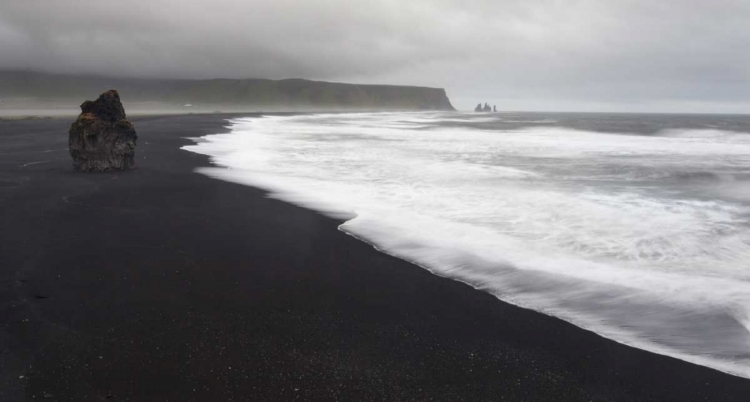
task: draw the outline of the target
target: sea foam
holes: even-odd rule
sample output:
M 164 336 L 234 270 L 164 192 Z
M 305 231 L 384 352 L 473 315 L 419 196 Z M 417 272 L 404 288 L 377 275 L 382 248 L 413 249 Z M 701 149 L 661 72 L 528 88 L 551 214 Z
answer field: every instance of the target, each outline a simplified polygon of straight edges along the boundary
M 620 342 L 750 378 L 750 269 L 749 191 L 726 192 L 723 177 L 745 177 L 750 156 L 750 135 L 712 130 L 670 130 L 651 135 L 609 134 L 552 126 L 506 129 L 477 129 L 471 125 L 492 118 L 456 113 L 356 113 L 232 119 L 229 133 L 206 136 L 184 149 L 208 155 L 218 167 L 197 170 L 211 177 L 263 188 L 274 197 L 346 220 L 339 228 L 387 253 L 411 261 L 439 275 L 466 282 L 503 300 L 564 319 Z M 716 180 L 683 180 L 686 176 L 720 178 Z

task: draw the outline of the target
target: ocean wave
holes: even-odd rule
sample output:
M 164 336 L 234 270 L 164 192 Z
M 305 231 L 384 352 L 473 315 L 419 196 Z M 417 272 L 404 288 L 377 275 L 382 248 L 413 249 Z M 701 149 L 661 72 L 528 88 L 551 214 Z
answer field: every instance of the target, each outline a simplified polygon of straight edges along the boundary
M 533 120 L 506 119 L 500 119 L 505 123 L 512 123 L 533 124 L 555 124 L 559 122 L 558 120 L 549 119 Z
M 672 172 L 667 176 L 670 178 L 678 181 L 695 182 L 732 182 L 736 180 L 734 175 L 730 173 L 715 172 L 709 171 L 680 171 L 676 172 Z
M 661 137 L 704 139 L 738 139 L 744 141 L 750 141 L 750 133 L 717 129 L 713 128 L 706 129 L 664 129 L 657 132 L 656 135 Z
M 199 174 L 267 189 L 273 197 L 322 212 L 345 221 L 340 229 L 388 253 L 415 263 L 439 275 L 459 280 L 513 303 L 559 317 L 621 342 L 750 378 L 750 319 L 750 274 L 745 267 L 750 258 L 750 206 L 714 192 L 693 197 L 681 190 L 680 183 L 737 181 L 737 168 L 750 154 L 743 138 L 730 144 L 704 136 L 696 143 L 694 139 L 613 135 L 554 127 L 494 132 L 467 127 L 414 129 L 414 114 L 359 114 L 347 115 L 289 116 L 233 120 L 230 134 L 211 135 L 184 149 L 208 155 L 220 168 L 199 169 Z M 621 177 L 623 169 L 643 176 L 661 174 L 659 186 L 634 186 Z M 591 183 L 595 177 L 608 177 L 609 183 Z M 435 114 L 435 121 L 446 118 Z

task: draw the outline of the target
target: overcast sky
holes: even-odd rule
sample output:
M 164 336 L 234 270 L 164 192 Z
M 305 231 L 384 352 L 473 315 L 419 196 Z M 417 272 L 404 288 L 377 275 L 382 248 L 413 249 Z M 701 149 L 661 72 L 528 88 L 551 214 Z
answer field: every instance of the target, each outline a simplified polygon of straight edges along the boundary
M 294 0 L 120 0 L 116 1 L 40 0 L 0 0 L 0 68 L 19 68 L 45 71 L 190 78 L 302 78 L 349 82 L 425 85 L 445 88 L 456 107 L 466 110 L 484 100 L 505 110 L 664 111 L 750 113 L 750 0 Z

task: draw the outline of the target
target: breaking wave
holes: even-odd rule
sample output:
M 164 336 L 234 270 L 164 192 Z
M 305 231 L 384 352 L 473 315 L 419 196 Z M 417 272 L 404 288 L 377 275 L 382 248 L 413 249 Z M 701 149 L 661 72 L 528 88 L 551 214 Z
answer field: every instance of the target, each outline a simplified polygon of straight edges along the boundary
M 198 170 L 210 177 L 265 188 L 274 197 L 344 219 L 341 230 L 374 245 L 382 251 L 418 264 L 438 275 L 466 282 L 503 300 L 564 319 L 620 342 L 750 378 L 750 271 L 747 266 L 750 256 L 750 189 L 735 185 L 750 174 L 750 135 L 712 130 L 662 131 L 652 136 L 604 133 L 552 126 L 508 129 L 499 120 L 495 129 L 471 127 L 473 116 L 457 113 L 378 113 L 263 117 L 232 120 L 231 133 L 206 136 L 185 149 L 210 156 L 217 167 Z

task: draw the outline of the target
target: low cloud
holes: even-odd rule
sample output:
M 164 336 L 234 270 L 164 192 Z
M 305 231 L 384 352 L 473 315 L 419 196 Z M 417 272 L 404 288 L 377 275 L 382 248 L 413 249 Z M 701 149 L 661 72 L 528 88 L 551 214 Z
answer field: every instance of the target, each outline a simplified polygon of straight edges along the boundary
M 497 104 L 501 109 L 745 112 L 750 104 L 750 35 L 750 5 L 747 1 L 629 0 L 596 1 L 582 0 L 472 0 L 357 1 L 353 0 L 198 1 L 168 0 L 101 2 L 70 0 L 0 0 L 0 69 L 31 69 L 52 72 L 109 74 L 133 76 L 199 78 L 282 78 L 297 77 L 335 81 L 426 85 L 446 88 L 457 107 L 470 108 L 481 100 Z

